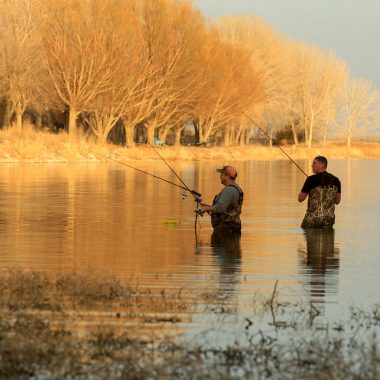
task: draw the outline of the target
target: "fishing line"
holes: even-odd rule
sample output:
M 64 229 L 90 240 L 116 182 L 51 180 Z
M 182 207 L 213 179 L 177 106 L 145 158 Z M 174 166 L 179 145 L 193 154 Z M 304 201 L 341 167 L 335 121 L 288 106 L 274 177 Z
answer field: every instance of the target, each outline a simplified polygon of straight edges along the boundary
M 154 146 L 148 141 L 147 143 L 156 153 L 161 159 L 168 167 L 172 172 L 180 181 L 186 189 L 187 190 L 193 195 L 196 200 L 200 195 L 202 194 L 200 194 L 194 190 L 190 190 L 190 189 L 186 184 L 179 176 L 174 170 L 162 156 Z M 195 192 L 196 194 L 193 193 Z
M 182 189 L 188 191 L 188 188 L 160 177 L 145 171 L 137 168 L 133 166 L 129 165 L 122 161 L 117 160 L 113 158 L 106 156 L 100 153 L 96 153 L 99 155 L 111 161 L 113 161 L 120 164 L 135 170 L 143 173 L 150 176 L 155 178 L 173 185 Z
M 257 128 L 261 131 L 271 140 L 273 144 L 279 148 L 289 159 L 307 178 L 308 176 L 296 162 L 282 149 L 280 145 L 275 142 L 266 131 L 261 128 L 247 113 L 243 112 L 243 113 L 252 123 L 256 125 Z
M 145 171 L 137 168 L 122 161 L 104 155 L 100 153 L 97 154 L 109 160 L 120 164 L 155 178 L 175 186 L 181 188 L 185 192 L 181 195 L 186 196 L 187 191 L 191 193 L 194 198 L 196 202 L 196 207 L 195 232 L 196 228 L 198 219 L 199 211 L 198 211 L 200 203 L 202 202 L 200 193 L 194 190 L 191 190 L 181 178 L 177 174 L 153 146 L 148 142 L 148 143 L 170 169 L 174 174 L 181 182 L 183 186 Z
M 184 186 L 193 196 L 196 202 L 196 208 L 195 213 L 196 215 L 194 229 L 195 227 L 195 232 L 197 232 L 197 228 L 198 216 L 201 215 L 200 209 L 199 207 L 202 201 L 200 197 L 202 197 L 200 193 L 194 190 L 191 190 L 168 163 L 162 156 L 154 146 L 148 141 L 147 142 L 147 143 L 156 153 L 172 172 L 180 181 Z

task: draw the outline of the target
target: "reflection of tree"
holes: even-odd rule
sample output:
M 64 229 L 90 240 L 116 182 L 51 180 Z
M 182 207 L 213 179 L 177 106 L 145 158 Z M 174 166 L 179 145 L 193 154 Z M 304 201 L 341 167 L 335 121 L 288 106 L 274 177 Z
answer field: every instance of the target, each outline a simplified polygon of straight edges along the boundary
M 339 249 L 334 242 L 335 233 L 334 229 L 305 229 L 306 249 L 306 253 L 303 249 L 299 251 L 307 255 L 303 257 L 302 264 L 308 276 L 308 280 L 307 282 L 310 287 L 310 293 L 312 297 L 319 301 L 323 299 L 327 289 L 327 292 L 336 292 L 337 288 L 337 276 L 339 268 Z

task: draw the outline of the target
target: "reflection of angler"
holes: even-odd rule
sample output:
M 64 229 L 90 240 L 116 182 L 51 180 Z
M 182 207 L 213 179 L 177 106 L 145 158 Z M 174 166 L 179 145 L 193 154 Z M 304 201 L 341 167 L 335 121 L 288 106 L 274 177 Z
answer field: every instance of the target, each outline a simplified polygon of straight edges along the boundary
M 226 230 L 220 230 L 216 229 L 218 230 L 214 230 L 211 236 L 211 244 L 213 256 L 216 258 L 221 270 L 221 274 L 228 275 L 235 274 L 240 271 L 241 265 L 241 244 L 240 246 L 241 234 L 238 232 L 226 232 Z
M 240 248 L 241 232 L 227 232 L 224 230 L 214 230 L 211 236 L 211 245 L 213 249 L 214 253 L 217 252 L 226 252 L 230 257 L 234 257 L 236 258 L 241 256 L 241 246 Z
M 320 228 L 316 229 L 309 229 L 305 230 L 305 234 L 307 249 L 306 266 L 309 270 L 311 277 L 310 283 L 312 296 L 324 296 L 327 284 L 331 288 L 336 290 L 337 286 L 337 277 L 336 275 L 339 268 L 339 249 L 335 245 L 335 231 L 331 228 Z M 327 272 L 329 276 L 325 276 Z

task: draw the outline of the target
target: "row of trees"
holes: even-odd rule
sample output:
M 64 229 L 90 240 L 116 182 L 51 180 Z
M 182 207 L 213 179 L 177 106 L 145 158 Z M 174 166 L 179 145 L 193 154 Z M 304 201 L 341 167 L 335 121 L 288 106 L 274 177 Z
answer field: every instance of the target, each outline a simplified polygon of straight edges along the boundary
M 348 145 L 355 131 L 361 129 L 365 132 L 377 120 L 379 108 L 379 96 L 368 81 L 351 78 L 346 64 L 316 48 L 288 40 L 257 19 L 246 17 L 224 18 L 213 24 L 202 16 L 188 1 L 173 0 L 29 0 L 0 0 L 0 91 L 2 123 L 5 127 L 13 120 L 14 128 L 22 129 L 27 114 L 39 126 L 49 116 L 61 113 L 68 116 L 64 128 L 71 134 L 82 128 L 94 135 L 99 142 L 104 143 L 112 136 L 118 143 L 122 138 L 128 146 L 133 145 L 137 127 L 146 131 L 148 141 L 152 142 L 156 134 L 164 141 L 169 133 L 175 136 L 175 141 L 179 144 L 181 134 L 189 124 L 193 125 L 198 142 L 219 141 L 225 145 L 248 143 L 259 126 L 266 129 L 272 136 L 289 134 L 297 145 L 301 138 L 310 147 L 315 140 L 326 140 L 329 132 L 344 129 Z

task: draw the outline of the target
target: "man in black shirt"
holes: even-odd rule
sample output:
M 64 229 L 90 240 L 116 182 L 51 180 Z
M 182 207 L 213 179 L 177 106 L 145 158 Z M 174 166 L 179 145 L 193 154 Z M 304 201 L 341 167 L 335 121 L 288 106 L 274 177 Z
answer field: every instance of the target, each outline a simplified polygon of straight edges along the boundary
M 326 171 L 327 167 L 327 159 L 322 156 L 316 156 L 313 161 L 312 168 L 314 175 L 308 177 L 305 182 L 301 191 L 298 196 L 298 201 L 303 202 L 309 195 L 307 210 L 301 226 L 303 228 L 331 228 L 335 222 L 335 205 L 339 204 L 341 199 L 341 184 L 339 179 Z

